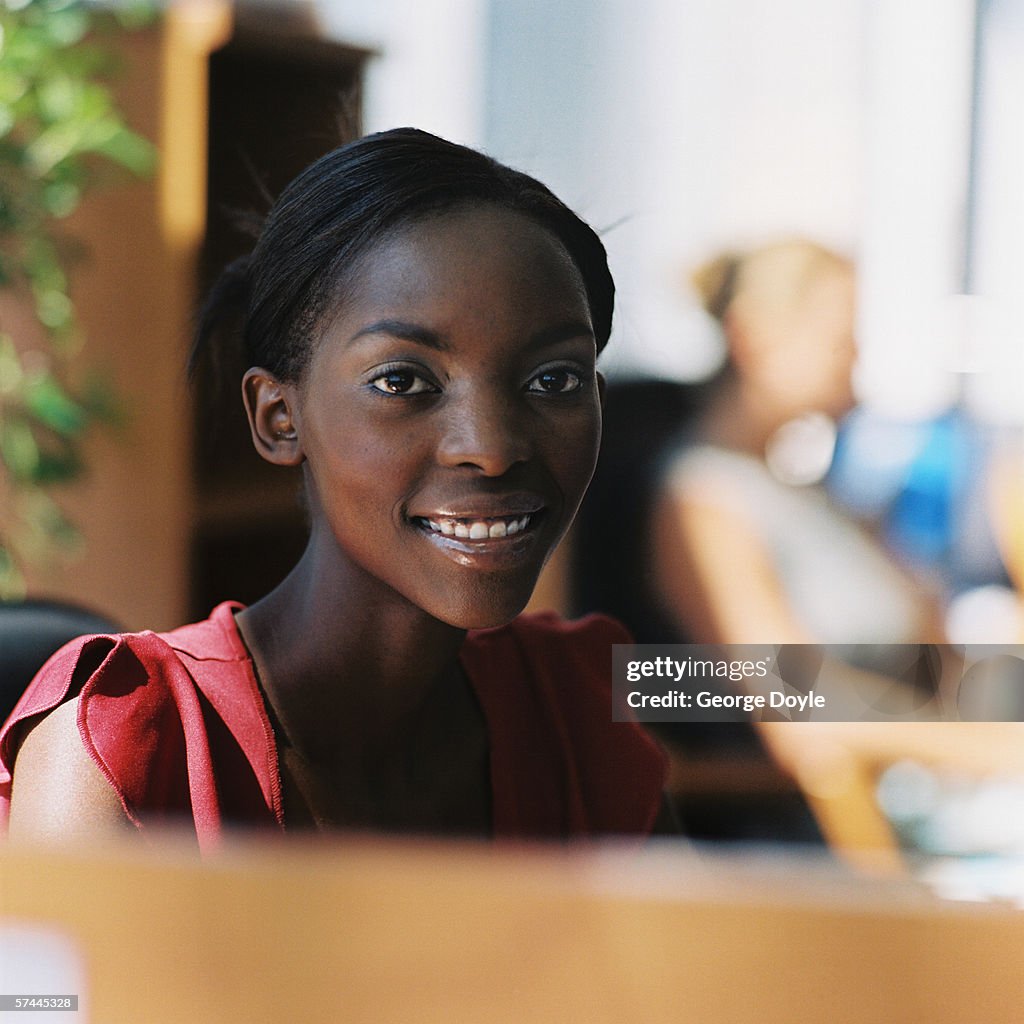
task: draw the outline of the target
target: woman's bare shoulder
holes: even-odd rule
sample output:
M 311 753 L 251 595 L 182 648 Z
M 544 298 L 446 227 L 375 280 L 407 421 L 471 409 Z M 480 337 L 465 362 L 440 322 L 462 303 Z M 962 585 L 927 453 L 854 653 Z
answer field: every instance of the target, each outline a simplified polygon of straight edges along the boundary
M 12 839 L 49 841 L 82 838 L 123 831 L 132 826 L 117 793 L 86 749 L 78 727 L 79 697 L 65 702 L 33 723 L 21 739 L 14 766 L 8 832 Z

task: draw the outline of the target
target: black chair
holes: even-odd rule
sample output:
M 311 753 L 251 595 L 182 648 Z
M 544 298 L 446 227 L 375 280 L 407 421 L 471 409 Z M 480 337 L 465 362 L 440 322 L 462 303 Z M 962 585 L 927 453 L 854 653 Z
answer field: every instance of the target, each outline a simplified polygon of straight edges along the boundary
M 699 642 L 701 638 L 686 636 L 660 603 L 652 585 L 651 514 L 666 462 L 688 439 L 710 393 L 710 386 L 653 379 L 635 379 L 609 383 L 606 397 L 602 448 L 595 475 L 574 527 L 570 584 L 572 611 L 578 616 L 595 610 L 614 616 L 627 626 L 638 643 L 667 644 Z M 715 774 L 717 765 L 724 766 L 722 788 L 673 793 L 687 834 L 697 839 L 821 842 L 820 833 L 804 800 L 779 773 L 751 724 L 678 722 L 650 726 L 687 775 L 697 764 Z M 743 778 L 736 792 L 730 792 L 724 776 L 737 770 Z
M 119 626 L 97 614 L 73 605 L 48 600 L 28 600 L 15 602 L 0 602 L 0 722 L 5 721 L 35 674 L 52 654 L 67 642 L 83 634 L 119 632 Z
M 571 599 L 574 615 L 600 610 L 626 623 L 639 643 L 683 643 L 688 641 L 657 605 L 650 579 L 651 556 L 649 520 L 665 457 L 674 450 L 702 408 L 707 394 L 707 385 L 639 378 L 609 382 L 606 395 L 602 447 L 595 474 L 574 526 L 571 577 Z

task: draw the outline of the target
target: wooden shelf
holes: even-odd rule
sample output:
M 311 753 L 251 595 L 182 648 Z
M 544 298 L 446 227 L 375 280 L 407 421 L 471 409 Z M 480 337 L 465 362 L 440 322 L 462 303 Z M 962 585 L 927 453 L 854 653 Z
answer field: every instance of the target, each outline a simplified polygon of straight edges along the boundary
M 253 452 L 234 384 L 222 433 L 215 430 L 201 397 L 211 392 L 204 367 L 196 401 L 185 385 L 184 370 L 195 311 L 206 285 L 225 263 L 252 244 L 233 227 L 230 210 L 267 208 L 264 193 L 274 194 L 308 163 L 359 130 L 362 70 L 368 51 L 324 39 L 306 7 L 290 4 L 233 7 L 224 0 L 172 0 L 155 26 L 123 36 L 117 44 L 124 72 L 115 85 L 129 124 L 157 144 L 160 168 L 154 179 L 97 192 L 68 223 L 68 235 L 81 241 L 90 258 L 75 270 L 72 283 L 87 341 L 83 362 L 106 371 L 128 410 L 129 424 L 121 437 L 97 437 L 88 453 L 89 476 L 59 496 L 83 534 L 85 556 L 57 573 L 37 572 L 29 582 L 34 595 L 67 599 L 94 609 L 129 628 L 167 629 L 206 613 L 214 602 L 274 585 L 280 573 L 279 555 L 293 552 L 303 533 L 303 513 L 295 498 L 297 477 L 273 473 Z
M 238 226 L 241 221 L 255 222 L 267 211 L 268 201 L 313 160 L 359 132 L 362 70 L 368 51 L 321 39 L 302 8 L 297 14 L 257 19 L 253 12 L 238 22 L 230 42 L 211 56 L 209 82 L 207 225 L 200 253 L 199 288 L 204 292 L 227 263 L 252 249 L 252 236 Z M 273 587 L 302 550 L 306 522 L 298 498 L 302 474 L 267 465 L 254 451 L 236 384 L 247 367 L 238 357 L 225 360 L 216 380 L 210 366 L 199 366 L 194 457 L 195 506 L 189 617 L 203 617 L 213 605 L 224 599 L 252 600 Z

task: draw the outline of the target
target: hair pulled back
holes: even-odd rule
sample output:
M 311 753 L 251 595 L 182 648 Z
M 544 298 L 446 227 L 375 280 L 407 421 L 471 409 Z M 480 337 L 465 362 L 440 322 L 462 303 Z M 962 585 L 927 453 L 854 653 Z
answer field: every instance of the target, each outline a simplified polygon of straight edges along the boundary
M 417 129 L 401 128 L 370 135 L 335 149 L 309 166 L 286 187 L 269 213 L 251 255 L 231 263 L 214 286 L 202 311 L 188 366 L 193 370 L 230 320 L 240 316 L 241 349 L 248 366 L 261 365 L 286 381 L 298 380 L 308 360 L 317 323 L 330 311 L 345 277 L 362 255 L 391 229 L 469 202 L 493 203 L 533 219 L 561 242 L 579 271 L 585 289 L 599 353 L 608 341 L 614 304 L 614 288 L 605 250 L 596 233 L 540 182 L 481 153 Z
M 853 263 L 841 254 L 813 241 L 800 238 L 792 238 L 773 242 L 744 251 L 726 251 L 710 259 L 692 271 L 690 281 L 705 311 L 721 324 L 735 303 L 743 301 L 760 313 L 770 310 L 790 309 L 802 302 L 809 288 L 824 276 L 838 272 L 849 274 L 853 271 Z

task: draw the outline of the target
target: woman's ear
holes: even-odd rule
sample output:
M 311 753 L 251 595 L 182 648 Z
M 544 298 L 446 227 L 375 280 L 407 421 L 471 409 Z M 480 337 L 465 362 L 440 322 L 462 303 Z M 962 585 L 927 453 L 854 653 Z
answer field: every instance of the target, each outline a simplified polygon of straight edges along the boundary
M 258 453 L 268 462 L 284 466 L 296 466 L 304 461 L 295 412 L 296 390 L 293 385 L 283 383 L 271 372 L 261 367 L 253 367 L 246 372 L 242 381 L 242 396 L 249 422 L 253 443 Z

